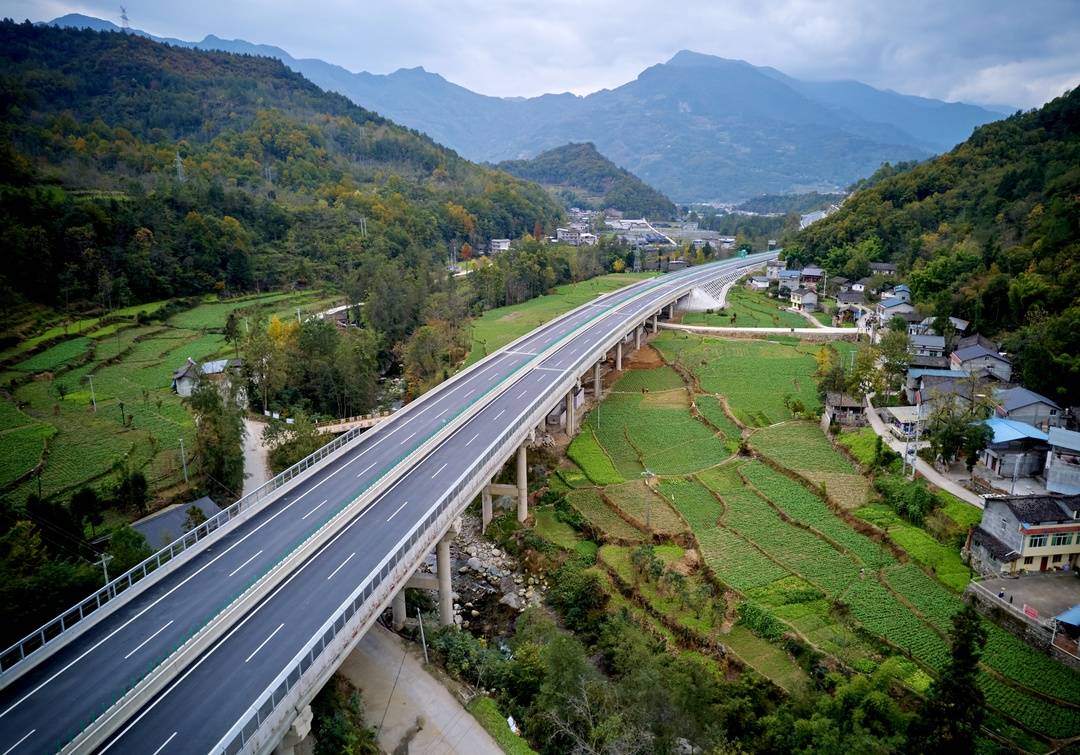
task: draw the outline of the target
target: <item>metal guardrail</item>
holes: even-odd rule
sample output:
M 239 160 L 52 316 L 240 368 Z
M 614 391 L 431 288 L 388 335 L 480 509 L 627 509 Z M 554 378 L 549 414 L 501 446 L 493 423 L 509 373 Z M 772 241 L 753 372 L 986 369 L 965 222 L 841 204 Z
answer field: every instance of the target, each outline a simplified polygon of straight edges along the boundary
M 233 504 L 161 549 L 9 647 L 0 653 L 0 685 L 4 676 L 20 664 L 136 585 L 184 552 L 244 513 L 301 474 L 347 445 L 366 431 L 362 428 L 355 428 L 346 432 L 257 488 Z M 559 320 L 582 310 L 593 301 L 569 311 L 562 316 L 516 339 L 503 348 L 507 348 L 552 326 Z M 472 366 L 476 368 L 497 357 L 497 350 Z M 466 372 L 460 372 L 438 387 L 445 388 Z M 623 291 L 617 290 L 601 298 L 616 296 Z M 399 413 L 391 411 L 387 416 Z
M 84 599 L 0 653 L 0 673 L 5 673 L 103 607 L 204 539 L 266 498 L 272 493 L 348 444 L 362 434 L 362 430 L 356 429 L 345 433 L 271 479 L 250 493 L 114 579 Z
M 178 645 L 159 659 L 151 664 L 150 670 L 135 677 L 125 687 L 120 700 L 105 707 L 101 712 L 101 716 L 108 715 L 131 694 L 137 694 L 146 688 L 147 680 L 156 668 L 163 666 L 166 662 L 174 658 L 200 636 L 216 617 L 224 614 L 235 601 L 251 594 L 251 590 L 271 571 L 275 570 L 294 553 L 308 542 L 332 520 L 337 518 L 365 494 L 377 486 L 389 472 L 385 470 L 375 482 L 370 485 L 356 497 L 346 501 L 331 513 L 329 517 L 311 533 L 301 536 L 291 549 L 268 570 L 249 581 L 242 590 L 231 598 L 222 606 L 208 613 L 206 619 L 195 629 L 184 636 Z M 645 295 L 654 289 L 665 284 L 665 279 L 661 278 L 653 281 L 626 301 L 619 302 L 574 327 L 571 331 L 558 339 L 533 358 L 490 387 L 462 408 L 439 428 L 411 446 L 391 467 L 395 468 L 419 449 L 445 430 L 447 426 L 459 417 L 473 410 L 480 401 L 493 392 L 503 390 L 510 380 L 533 362 L 547 358 L 549 352 L 563 344 L 584 328 L 609 315 L 619 307 Z M 307 468 L 321 460 L 314 458 L 321 455 L 323 459 L 331 453 L 330 448 L 338 449 L 343 445 L 332 442 L 285 472 L 280 477 L 291 474 L 291 480 L 305 470 L 298 469 L 307 462 Z M 75 739 L 84 738 L 99 717 L 95 716 L 93 720 L 86 721 Z M 544 330 L 547 326 L 515 339 L 514 343 Z M 498 356 L 498 351 L 483 360 L 478 365 L 483 364 Z M 347 443 L 350 435 L 348 433 L 337 440 Z M 570 312 L 576 312 L 586 308 L 587 304 Z M 467 373 L 458 373 L 451 381 Z M 266 485 L 251 494 L 253 496 Z M 512 348 L 511 344 L 503 348 Z M 66 743 L 60 742 L 61 748 Z
M 543 403 L 529 415 L 528 421 L 512 426 L 507 426 L 477 459 L 470 471 L 465 471 L 422 520 L 418 521 L 330 618 L 320 628 L 238 721 L 211 751 L 235 755 L 244 751 L 246 745 L 256 745 L 254 739 L 262 726 L 271 720 L 281 703 L 298 692 L 311 691 L 312 682 L 305 679 L 305 673 L 318 662 L 319 657 L 349 625 L 351 621 L 417 545 L 437 524 L 448 527 L 450 521 L 458 515 L 454 503 L 463 496 L 472 499 L 478 486 L 490 479 L 489 467 L 504 460 L 506 445 L 517 446 L 522 440 L 510 443 L 515 435 L 527 436 L 528 430 L 551 410 Z M 597 351 L 604 353 L 612 347 L 608 346 L 582 355 L 574 366 L 579 366 L 595 359 Z M 569 368 L 563 382 L 573 384 L 576 380 L 576 371 Z M 560 401 L 565 388 L 550 391 L 555 403 Z M 434 538 L 428 537 L 419 550 L 426 555 Z M 640 308 L 639 312 L 650 310 L 652 306 Z

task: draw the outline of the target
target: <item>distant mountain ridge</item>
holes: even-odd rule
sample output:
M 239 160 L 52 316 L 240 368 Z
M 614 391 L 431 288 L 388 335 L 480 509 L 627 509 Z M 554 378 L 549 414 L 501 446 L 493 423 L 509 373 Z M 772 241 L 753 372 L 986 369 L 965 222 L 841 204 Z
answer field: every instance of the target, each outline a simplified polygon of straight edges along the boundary
M 837 190 L 872 172 L 882 163 L 924 158 L 948 149 L 969 136 L 975 127 L 1000 118 L 1001 113 L 970 105 L 944 102 L 879 90 L 856 81 L 807 82 L 770 68 L 684 50 L 665 62 L 647 68 L 634 81 L 582 97 L 566 93 L 527 98 L 497 98 L 476 93 L 420 68 L 400 69 L 390 74 L 355 73 L 318 59 L 296 59 L 280 48 L 209 36 L 197 43 L 155 38 L 171 44 L 275 57 L 323 88 L 343 94 L 363 106 L 423 132 L 471 159 L 491 162 L 527 158 L 568 143 L 592 142 L 606 157 L 678 201 L 739 201 L 758 194 Z M 121 31 L 109 22 L 75 14 L 55 19 L 51 24 Z
M 542 153 L 533 159 L 504 161 L 494 166 L 520 178 L 534 181 L 552 189 L 569 205 L 590 209 L 613 208 L 633 217 L 672 218 L 677 211 L 674 203 L 662 193 L 651 187 L 628 171 L 617 166 L 597 151 L 592 143 L 575 144 L 571 143 Z

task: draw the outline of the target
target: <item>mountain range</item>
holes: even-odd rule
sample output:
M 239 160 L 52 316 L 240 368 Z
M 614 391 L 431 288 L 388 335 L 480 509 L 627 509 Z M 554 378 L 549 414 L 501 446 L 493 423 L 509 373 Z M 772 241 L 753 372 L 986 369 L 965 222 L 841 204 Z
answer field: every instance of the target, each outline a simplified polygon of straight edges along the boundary
M 319 59 L 296 59 L 280 48 L 209 36 L 198 42 L 153 37 L 169 44 L 273 57 L 325 89 L 342 94 L 359 104 L 425 133 L 470 159 L 491 162 L 527 158 L 570 142 L 591 142 L 604 155 L 678 201 L 735 201 L 759 194 L 816 190 L 833 191 L 873 172 L 883 162 L 926 158 L 965 140 L 976 126 L 1001 118 L 1002 113 L 971 105 L 921 98 L 878 89 L 856 81 L 801 81 L 775 69 L 683 50 L 666 62 L 649 67 L 631 82 L 582 97 L 567 93 L 525 98 L 499 98 L 476 93 L 420 68 L 401 69 L 390 74 L 355 73 Z M 54 19 L 50 24 L 121 31 L 109 21 L 73 14 Z

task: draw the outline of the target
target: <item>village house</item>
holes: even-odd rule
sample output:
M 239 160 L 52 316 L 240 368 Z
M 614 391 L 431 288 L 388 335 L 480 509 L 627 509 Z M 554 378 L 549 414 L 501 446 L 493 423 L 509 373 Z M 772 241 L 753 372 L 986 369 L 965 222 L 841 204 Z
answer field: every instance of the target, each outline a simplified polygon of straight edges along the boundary
M 915 308 L 908 302 L 900 298 L 891 297 L 882 300 L 876 306 L 875 311 L 882 325 L 886 327 L 892 318 L 897 315 L 913 313 Z
M 770 283 L 768 278 L 763 276 L 752 276 L 747 283 L 748 287 L 754 290 L 765 290 L 769 288 Z
M 1047 434 L 1026 423 L 998 417 L 994 417 L 984 421 L 993 433 L 990 443 L 980 455 L 980 461 L 991 474 L 999 478 L 1023 478 L 1038 476 L 1043 470 L 1048 449 Z
M 873 262 L 869 263 L 870 275 L 879 274 L 888 277 L 895 277 L 897 273 L 897 268 L 895 264 L 880 262 Z
M 913 356 L 934 357 L 938 357 L 943 358 L 945 350 L 945 341 L 944 337 L 936 335 L 909 335 L 909 350 Z
M 186 397 L 191 395 L 200 374 L 207 376 L 211 381 L 225 380 L 228 372 L 240 366 L 242 361 L 235 359 L 224 359 L 207 362 L 200 365 L 189 357 L 184 366 L 174 371 L 171 387 L 179 396 Z
M 993 392 L 993 399 L 996 412 L 1000 416 L 1026 423 L 1044 430 L 1057 426 L 1060 422 L 1062 409 L 1057 403 L 1046 397 L 1022 387 L 1016 386 L 1007 388 L 1000 388 Z
M 816 289 L 819 284 L 825 275 L 825 271 L 821 268 L 817 266 L 810 265 L 805 267 L 801 272 L 801 281 L 804 286 Z
M 970 532 L 965 549 L 972 567 L 982 574 L 1016 575 L 1026 572 L 1076 568 L 1080 548 L 1080 496 L 1031 495 L 1027 496 L 987 496 L 980 524 Z
M 922 410 L 922 420 L 926 418 L 927 411 L 917 406 L 892 406 L 884 408 L 884 419 L 893 435 L 902 440 L 912 439 L 916 433 L 916 427 Z
M 822 419 L 823 428 L 827 429 L 829 425 L 834 424 L 850 427 L 860 427 L 866 424 L 865 408 L 862 402 L 846 393 L 827 392 Z
M 842 276 L 835 276 L 829 280 L 829 289 L 838 293 L 841 293 L 849 291 L 851 287 L 851 280 Z
M 572 228 L 557 228 L 556 236 L 556 240 L 561 243 L 565 243 L 574 246 L 578 246 L 581 241 L 581 231 L 578 229 L 570 227 Z
M 815 311 L 817 307 L 818 298 L 816 293 L 812 290 L 804 287 L 799 287 L 791 292 L 790 299 L 793 308 L 800 311 L 811 312 Z
M 861 293 L 874 293 L 871 284 L 871 278 L 865 277 L 851 284 L 851 290 Z
M 959 348 L 950 355 L 950 369 L 966 371 L 970 373 L 980 369 L 984 369 L 1003 382 L 1010 382 L 1012 366 L 1010 360 L 993 350 L 981 345 L 975 345 L 962 348 Z
M 786 269 L 787 264 L 785 260 L 775 259 L 777 260 L 770 260 L 766 265 L 766 277 L 770 280 L 778 280 L 780 272 Z
M 489 243 L 489 253 L 494 254 L 501 252 L 509 251 L 511 242 L 510 239 L 491 239 Z
M 1080 494 L 1080 432 L 1071 431 L 1056 427 L 1050 429 L 1048 435 L 1049 450 L 1044 471 L 1047 489 L 1053 493 Z
M 801 273 L 797 270 L 783 270 L 778 273 L 779 291 L 781 292 L 794 290 L 800 286 L 800 281 Z

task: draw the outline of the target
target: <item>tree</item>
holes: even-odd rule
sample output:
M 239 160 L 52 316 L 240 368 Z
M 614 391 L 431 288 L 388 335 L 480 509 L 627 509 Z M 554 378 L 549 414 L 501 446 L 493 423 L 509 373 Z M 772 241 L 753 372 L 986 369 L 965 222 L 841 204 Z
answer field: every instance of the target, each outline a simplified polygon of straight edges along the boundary
M 932 685 L 912 727 L 912 733 L 909 740 L 909 751 L 916 753 L 963 755 L 975 753 L 977 740 L 985 713 L 985 697 L 978 683 L 978 663 L 988 635 L 973 604 L 967 603 L 952 619 L 950 661 Z
M 880 349 L 885 387 L 889 394 L 896 394 L 902 385 L 910 360 L 910 339 L 906 331 L 906 323 L 904 323 L 905 330 L 896 330 L 891 328 L 882 335 L 880 342 Z
M 267 424 L 262 434 L 263 443 L 269 448 L 268 459 L 271 470 L 278 474 L 316 451 L 328 442 L 328 436 L 322 433 L 308 415 L 299 411 L 294 417 L 292 424 L 275 420 Z
M 193 504 L 184 511 L 186 515 L 182 525 L 183 531 L 187 532 L 196 528 L 207 521 L 207 517 L 203 511 L 199 506 Z
M 121 467 L 120 475 L 113 493 L 120 505 L 132 508 L 141 514 L 146 514 L 149 494 L 148 483 L 143 472 L 139 470 L 131 470 Z
M 235 310 L 231 310 L 226 320 L 223 331 L 225 340 L 233 346 L 236 357 L 240 358 L 239 347 L 242 336 L 240 326 L 240 319 Z
M 108 562 L 110 577 L 115 577 L 127 571 L 154 553 L 142 534 L 130 527 L 124 527 L 114 532 L 110 539 L 106 551 L 113 558 Z
M 230 496 L 239 496 L 243 481 L 244 460 L 242 447 L 245 430 L 243 419 L 243 411 L 238 403 L 236 387 L 226 382 L 220 391 L 218 384 L 200 375 L 191 396 L 185 400 L 195 414 L 196 426 L 196 454 L 200 462 L 200 470 L 207 486 L 222 490 Z
M 287 378 L 287 368 L 285 352 L 271 336 L 266 327 L 259 323 L 251 331 L 244 341 L 244 369 L 250 382 L 262 399 L 262 408 L 266 412 L 270 397 L 283 388 Z
M 84 525 L 90 525 L 92 532 L 92 536 L 96 536 L 96 527 L 104 523 L 103 505 L 96 490 L 85 485 L 71 497 L 70 510 L 77 520 Z
M 884 385 L 878 365 L 879 352 L 877 348 L 869 345 L 864 345 L 857 351 L 854 365 L 848 376 L 848 393 L 860 399 L 871 393 L 879 393 Z

